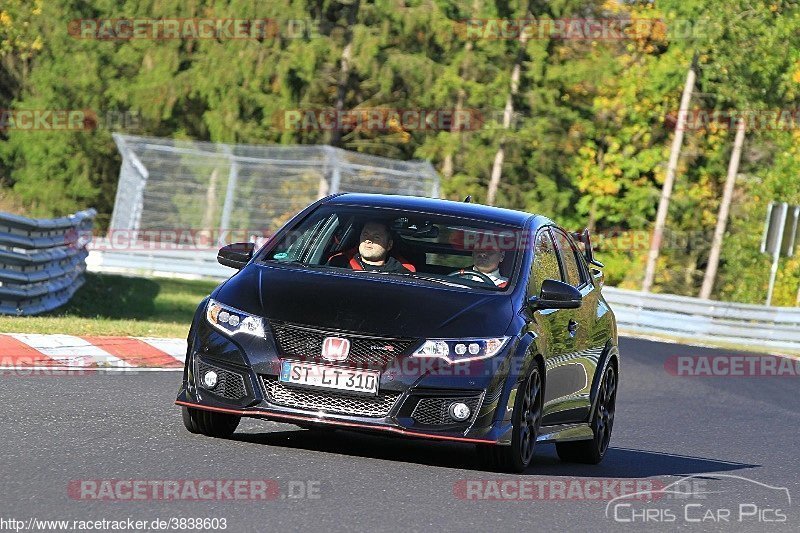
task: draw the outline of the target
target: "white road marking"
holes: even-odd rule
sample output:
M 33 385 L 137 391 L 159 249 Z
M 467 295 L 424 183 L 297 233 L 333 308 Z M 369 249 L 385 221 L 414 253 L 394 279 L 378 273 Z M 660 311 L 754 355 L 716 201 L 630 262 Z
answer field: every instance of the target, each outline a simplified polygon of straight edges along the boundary
M 95 365 L 111 367 L 131 367 L 132 365 L 79 337 L 60 334 L 25 334 L 11 333 L 9 335 L 36 350 L 60 362 L 64 367 L 85 367 Z

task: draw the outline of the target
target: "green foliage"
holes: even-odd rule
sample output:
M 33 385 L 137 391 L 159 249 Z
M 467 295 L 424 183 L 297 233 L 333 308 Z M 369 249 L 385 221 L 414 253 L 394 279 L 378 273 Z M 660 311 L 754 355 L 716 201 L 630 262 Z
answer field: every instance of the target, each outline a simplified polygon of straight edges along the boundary
M 0 10 L 0 109 L 88 109 L 98 115 L 98 127 L 91 131 L 0 131 L 0 184 L 33 215 L 57 215 L 94 205 L 108 222 L 120 163 L 110 131 L 236 143 L 338 143 L 347 149 L 405 159 L 428 158 L 440 169 L 450 165 L 441 190 L 446 198 L 484 200 L 495 154 L 502 143 L 506 151 L 497 204 L 548 215 L 569 228 L 591 227 L 595 232 L 622 232 L 634 246 L 614 246 L 610 239 L 597 246 L 609 283 L 638 288 L 666 165 L 681 91 L 692 57 L 697 56 L 698 76 L 693 109 L 797 109 L 800 92 L 800 12 L 795 1 L 763 0 L 550 1 L 354 0 L 333 1 L 173 0 L 58 0 L 30 2 L 7 0 Z M 757 303 L 764 298 L 770 260 L 757 252 L 765 209 L 771 199 L 800 203 L 796 130 L 765 131 L 749 129 L 714 296 Z M 655 290 L 696 295 L 705 267 L 733 138 L 730 129 L 710 124 L 687 131 L 667 224 L 674 238 L 661 255 Z M 315 21 L 306 34 L 270 35 L 260 40 L 117 40 L 77 39 L 66 30 L 74 18 L 273 18 L 285 30 L 288 19 Z M 281 129 L 280 116 L 285 109 L 332 109 L 341 94 L 343 108 L 462 109 L 483 117 L 482 127 L 460 131 L 407 131 L 397 124 L 388 131 L 352 130 L 335 140 L 329 131 Z M 528 40 L 467 38 L 463 20 L 503 18 L 630 18 L 652 21 L 624 39 L 595 40 L 538 38 Z M 797 259 L 783 263 L 774 301 L 792 306 L 800 276 Z M 518 59 L 522 70 L 510 129 L 502 128 L 502 112 L 510 91 L 511 74 Z M 132 124 L 114 124 L 108 116 L 127 112 L 138 119 Z M 203 220 L 205 206 L 175 205 Z M 216 176 L 221 190 L 228 175 Z M 341 69 L 349 53 L 349 72 Z

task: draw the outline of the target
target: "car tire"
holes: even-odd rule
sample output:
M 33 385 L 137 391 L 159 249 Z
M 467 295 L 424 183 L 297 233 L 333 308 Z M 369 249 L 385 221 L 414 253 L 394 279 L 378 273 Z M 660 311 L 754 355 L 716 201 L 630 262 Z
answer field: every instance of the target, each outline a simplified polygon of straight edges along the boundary
M 613 364 L 609 364 L 605 371 L 601 383 L 591 425 L 593 433 L 593 438 L 589 440 L 562 442 L 556 442 L 556 450 L 559 457 L 562 461 L 568 462 L 590 464 L 598 464 L 603 460 L 609 445 L 614 419 L 617 383 L 618 383 L 616 370 Z
M 238 426 L 241 419 L 239 416 L 213 412 L 186 407 L 182 407 L 182 417 L 184 425 L 189 432 L 214 437 L 228 437 L 232 435 Z
M 518 390 L 512 415 L 512 441 L 510 446 L 490 445 L 478 445 L 477 450 L 483 464 L 490 469 L 504 472 L 521 473 L 531 464 L 541 422 L 543 403 L 543 387 L 542 370 L 538 362 Z

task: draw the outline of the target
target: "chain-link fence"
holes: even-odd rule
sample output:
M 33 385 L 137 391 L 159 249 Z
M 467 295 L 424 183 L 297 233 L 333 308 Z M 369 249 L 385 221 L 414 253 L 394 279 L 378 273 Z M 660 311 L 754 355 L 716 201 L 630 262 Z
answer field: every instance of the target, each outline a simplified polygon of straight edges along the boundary
M 152 230 L 192 229 L 234 231 L 249 230 L 274 231 L 299 210 L 319 197 L 336 192 L 367 192 L 439 197 L 439 178 L 429 161 L 403 161 L 351 152 L 327 146 L 279 146 L 231 145 L 115 134 L 114 138 L 123 160 L 110 230 L 137 232 Z

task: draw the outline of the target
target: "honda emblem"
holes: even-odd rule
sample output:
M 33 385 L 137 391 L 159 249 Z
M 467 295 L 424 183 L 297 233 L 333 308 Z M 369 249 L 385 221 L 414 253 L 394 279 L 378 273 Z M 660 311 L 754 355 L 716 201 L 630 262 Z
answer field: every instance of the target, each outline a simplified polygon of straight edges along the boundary
M 340 361 L 344 360 L 348 357 L 350 348 L 350 342 L 347 338 L 331 337 L 325 337 L 322 347 L 322 357 L 327 360 L 334 361 Z

